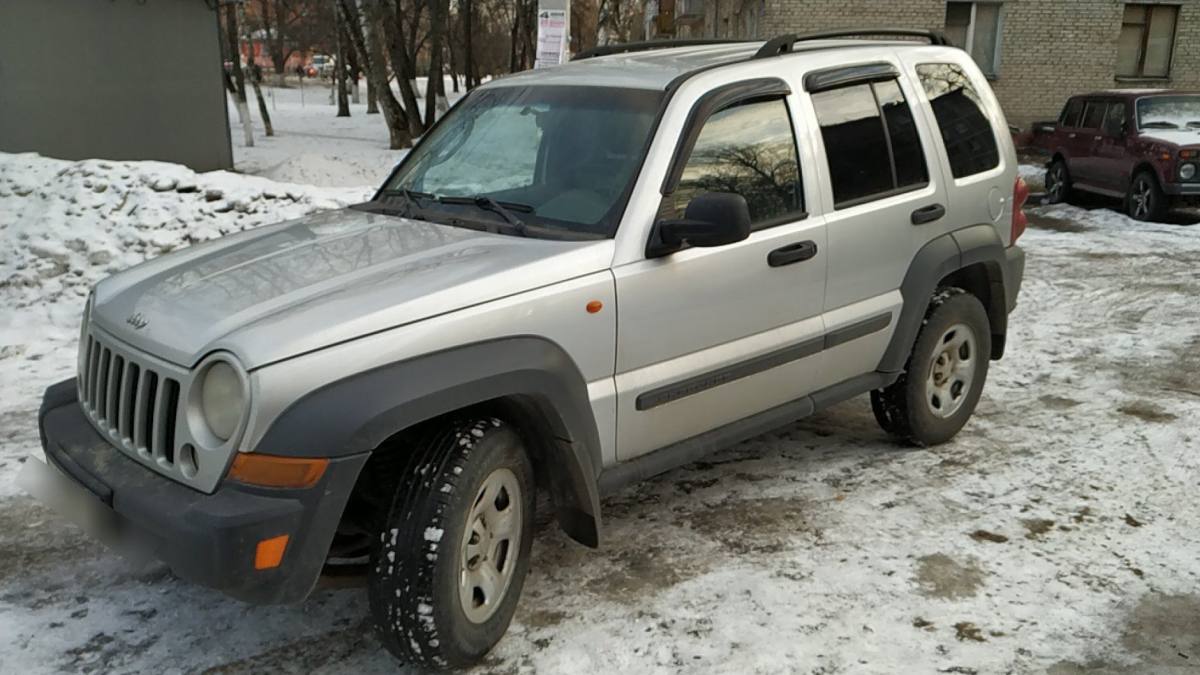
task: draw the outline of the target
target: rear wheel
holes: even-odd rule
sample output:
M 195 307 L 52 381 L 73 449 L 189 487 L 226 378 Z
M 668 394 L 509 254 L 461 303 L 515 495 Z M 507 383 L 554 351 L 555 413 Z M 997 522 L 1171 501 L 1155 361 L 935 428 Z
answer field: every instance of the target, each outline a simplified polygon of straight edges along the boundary
M 408 451 L 412 454 L 403 471 L 387 519 L 372 551 L 369 579 L 369 601 L 372 620 L 384 646 L 401 661 L 427 668 L 461 668 L 478 662 L 501 639 L 513 617 L 528 567 L 533 528 L 535 486 L 532 468 L 516 431 L 497 419 L 482 418 L 458 422 L 425 435 Z
M 872 409 L 881 427 L 891 435 L 920 446 L 935 445 L 948 441 L 964 426 L 976 407 L 986 379 L 991 348 L 990 324 L 983 306 L 976 297 L 959 288 L 942 288 L 934 295 L 903 375 L 889 387 L 871 392 Z
M 1054 160 L 1047 170 L 1045 178 L 1046 202 L 1051 204 L 1067 202 L 1071 189 L 1069 171 L 1064 160 L 1060 158 Z
M 1130 185 L 1126 200 L 1126 207 L 1128 215 L 1136 220 L 1143 221 L 1160 221 L 1166 213 L 1168 205 L 1168 201 L 1161 189 L 1156 178 L 1151 172 L 1143 170 L 1135 175 Z

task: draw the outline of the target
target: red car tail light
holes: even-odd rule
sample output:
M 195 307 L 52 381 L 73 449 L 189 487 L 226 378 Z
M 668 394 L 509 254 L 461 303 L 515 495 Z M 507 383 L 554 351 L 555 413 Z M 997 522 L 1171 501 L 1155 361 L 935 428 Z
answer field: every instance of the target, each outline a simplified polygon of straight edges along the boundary
M 1028 221 L 1023 209 L 1030 195 L 1030 190 L 1024 179 L 1018 176 L 1014 184 L 1013 192 L 1010 245 L 1015 245 L 1019 237 L 1023 234 L 1026 229 Z

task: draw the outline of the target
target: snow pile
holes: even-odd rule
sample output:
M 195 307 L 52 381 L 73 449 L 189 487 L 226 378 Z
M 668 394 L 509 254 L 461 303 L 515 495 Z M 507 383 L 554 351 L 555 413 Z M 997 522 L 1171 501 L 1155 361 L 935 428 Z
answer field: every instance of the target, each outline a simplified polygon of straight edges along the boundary
M 281 183 L 221 171 L 199 174 L 183 166 L 160 162 L 64 161 L 27 154 L 0 154 L 0 241 L 0 300 L 8 310 L 47 306 L 65 298 L 84 297 L 92 284 L 109 274 L 189 244 L 326 209 L 334 209 L 368 198 L 369 189 L 330 189 Z M 8 326 L 0 323 L 0 336 L 11 339 L 4 331 Z

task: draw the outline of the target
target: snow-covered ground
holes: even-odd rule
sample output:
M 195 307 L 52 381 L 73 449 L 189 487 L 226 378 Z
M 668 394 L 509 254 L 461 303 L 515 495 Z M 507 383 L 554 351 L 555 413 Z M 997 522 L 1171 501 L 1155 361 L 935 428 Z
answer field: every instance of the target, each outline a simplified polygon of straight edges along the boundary
M 576 546 L 544 520 L 515 624 L 480 672 L 792 673 L 999 672 L 1183 672 L 1200 664 L 1200 510 L 1196 498 L 1200 470 L 1200 227 L 1138 224 L 1108 210 L 1057 206 L 1033 208 L 1025 281 L 1004 360 L 994 363 L 977 415 L 953 443 L 930 449 L 899 448 L 882 436 L 862 397 L 631 488 L 604 502 L 605 544 L 598 552 Z M 226 173 L 200 174 L 161 163 L 62 162 L 29 155 L 0 155 L 0 635 L 0 672 L 396 672 L 369 632 L 362 588 L 322 588 L 300 607 L 252 607 L 176 579 L 160 567 L 136 568 L 96 544 L 21 493 L 12 481 L 24 457 L 39 450 L 34 416 L 42 388 L 72 374 L 78 316 L 87 284 L 104 274 L 189 242 L 357 200 L 368 190 L 307 187 Z M 270 169 L 268 156 L 304 159 L 306 141 L 280 135 L 280 146 L 238 151 L 238 167 L 298 180 L 291 163 Z M 284 115 L 281 101 L 277 128 L 309 129 L 334 119 L 327 108 L 309 124 Z M 346 165 L 366 167 L 370 152 L 353 148 Z M 386 147 L 386 132 L 365 142 Z
M 254 146 L 247 148 L 235 108 L 227 97 L 236 170 L 280 181 L 339 187 L 377 187 L 404 155 L 405 151 L 390 150 L 388 130 L 381 114 L 366 114 L 367 100 L 365 83 L 360 86 L 360 103 L 350 105 L 351 117 L 339 118 L 330 97 L 331 88 L 328 81 L 287 79 L 288 87 L 263 86 L 262 90 L 273 122 L 274 137 L 266 137 L 252 91 L 248 92 L 254 131 Z M 452 80 L 446 77 L 445 88 L 450 102 L 456 101 L 462 94 L 452 92 Z M 416 81 L 417 94 L 424 93 L 426 77 Z

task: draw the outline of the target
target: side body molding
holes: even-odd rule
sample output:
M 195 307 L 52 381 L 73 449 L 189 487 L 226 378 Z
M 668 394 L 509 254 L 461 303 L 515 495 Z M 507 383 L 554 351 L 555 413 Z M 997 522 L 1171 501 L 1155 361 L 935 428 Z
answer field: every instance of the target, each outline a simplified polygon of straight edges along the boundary
M 1007 329 L 1007 313 L 1011 307 L 1010 296 L 1015 296 L 1015 289 L 1007 289 L 1017 281 L 1008 279 L 1006 250 L 993 224 L 978 224 L 947 233 L 930 241 L 920 249 L 912 261 L 900 288 L 904 303 L 894 334 L 877 368 L 881 373 L 898 373 L 904 368 L 933 294 L 939 282 L 949 275 L 971 265 L 982 264 L 986 271 L 991 300 L 987 309 L 995 342 L 1002 348 Z M 997 359 L 999 355 L 994 351 L 992 357 Z
M 458 347 L 362 372 L 331 383 L 304 396 L 282 413 L 254 449 L 263 453 L 310 457 L 342 456 L 372 450 L 395 433 L 432 417 L 505 396 L 539 418 L 537 424 L 554 438 L 531 449 L 545 466 L 560 523 L 569 536 L 588 546 L 598 546 L 600 523 L 599 497 L 596 483 L 601 463 L 599 436 L 591 409 L 586 382 L 573 361 L 558 345 L 539 337 L 523 336 L 492 340 Z

